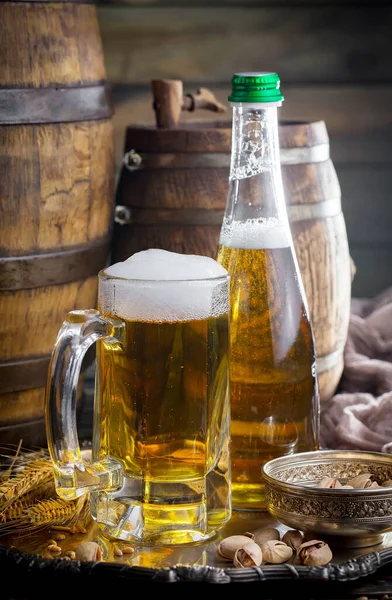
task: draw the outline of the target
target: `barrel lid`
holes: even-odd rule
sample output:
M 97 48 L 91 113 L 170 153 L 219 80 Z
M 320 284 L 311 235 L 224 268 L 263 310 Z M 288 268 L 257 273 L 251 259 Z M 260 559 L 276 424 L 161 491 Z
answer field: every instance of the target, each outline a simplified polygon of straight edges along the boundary
M 230 102 L 263 103 L 276 103 L 280 105 L 284 98 L 280 90 L 280 79 L 277 73 L 271 72 L 244 72 L 240 73 L 235 73 L 232 78 L 232 90 L 228 99 Z

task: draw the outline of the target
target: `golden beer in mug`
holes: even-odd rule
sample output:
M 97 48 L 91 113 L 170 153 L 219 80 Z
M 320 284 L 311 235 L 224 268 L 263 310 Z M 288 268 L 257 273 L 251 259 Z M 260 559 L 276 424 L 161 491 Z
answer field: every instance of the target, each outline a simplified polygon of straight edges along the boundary
M 159 249 L 140 253 L 99 273 L 98 311 L 75 311 L 69 314 L 60 332 L 54 349 L 47 395 L 48 443 L 56 473 L 57 493 L 64 498 L 74 498 L 91 490 L 92 516 L 107 535 L 121 539 L 152 543 L 177 544 L 202 541 L 212 537 L 231 517 L 230 410 L 228 377 L 229 343 L 229 278 L 226 272 L 214 259 L 173 254 Z M 75 418 L 68 390 L 74 390 L 77 379 L 75 373 L 86 349 L 95 340 L 97 347 L 92 459 L 91 464 L 82 462 L 74 424 L 69 426 L 69 416 Z

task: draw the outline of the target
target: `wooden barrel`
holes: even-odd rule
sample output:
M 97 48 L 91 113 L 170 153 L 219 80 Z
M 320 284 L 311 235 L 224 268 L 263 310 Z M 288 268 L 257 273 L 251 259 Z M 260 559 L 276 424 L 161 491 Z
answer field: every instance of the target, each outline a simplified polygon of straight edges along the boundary
M 157 129 L 153 127 L 129 126 L 126 133 L 124 163 L 118 183 L 116 197 L 116 221 L 113 240 L 112 262 L 123 260 L 135 252 L 154 247 L 179 252 L 201 254 L 216 257 L 219 235 L 227 197 L 231 144 L 231 122 L 198 122 L 194 121 L 175 129 Z M 329 139 L 325 123 L 321 121 L 308 123 L 281 122 L 279 126 L 282 170 L 286 199 L 296 252 L 305 288 L 315 336 L 320 394 L 323 401 L 329 399 L 336 390 L 343 370 L 343 351 L 347 335 L 351 293 L 351 263 L 344 218 L 341 207 L 341 192 L 335 169 L 329 155 Z
M 343 354 L 349 325 L 351 294 L 352 268 L 344 216 L 341 205 L 341 190 L 335 169 L 329 153 L 329 139 L 325 123 L 320 121 L 309 123 L 281 123 L 280 130 L 281 160 L 283 181 L 291 228 L 297 257 L 307 298 L 314 333 L 317 356 L 317 367 L 321 401 L 328 401 L 336 391 L 344 367 Z
M 96 7 L 91 3 L 47 2 L 0 2 L 0 201 L 0 443 L 18 443 L 21 438 L 24 446 L 45 445 L 44 394 L 50 356 L 59 328 L 68 311 L 79 308 L 92 308 L 96 305 L 97 273 L 108 261 L 114 204 L 114 147 L 111 104 L 108 90 Z

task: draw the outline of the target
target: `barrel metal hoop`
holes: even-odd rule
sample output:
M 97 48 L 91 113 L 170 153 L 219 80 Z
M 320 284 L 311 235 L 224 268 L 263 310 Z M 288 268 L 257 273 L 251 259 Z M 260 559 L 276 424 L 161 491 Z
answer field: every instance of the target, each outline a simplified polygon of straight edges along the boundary
M 36 388 L 46 387 L 49 364 L 51 359 L 51 355 L 18 360 L 7 361 L 0 364 L 0 394 L 18 392 Z M 95 358 L 94 345 L 88 349 L 83 359 L 83 371 L 92 364 Z
M 136 171 L 148 168 L 150 169 L 173 168 L 177 169 L 194 168 L 229 168 L 231 157 L 229 153 L 221 152 L 166 153 L 151 153 L 137 152 L 134 148 L 124 154 L 123 161 L 126 168 L 130 171 Z M 311 163 L 323 162 L 329 159 L 330 155 L 329 150 L 329 144 L 321 144 L 311 147 L 287 148 L 280 148 L 281 165 L 293 165 Z
M 339 349 L 326 355 L 318 356 L 316 360 L 317 372 L 322 373 L 330 370 L 338 365 L 343 359 L 343 354 L 344 348 L 339 348 Z
M 226 153 L 211 152 L 178 153 L 147 153 L 137 152 L 133 149 L 124 154 L 123 161 L 126 168 L 131 172 L 146 169 L 166 169 L 170 168 L 181 169 L 204 168 L 230 168 L 230 154 Z
M 221 209 L 154 209 L 134 208 L 117 204 L 115 211 L 115 221 L 120 225 L 172 225 L 187 226 L 208 225 L 221 226 L 225 211 Z
M 297 222 L 318 219 L 322 219 L 336 216 L 342 212 L 341 201 L 341 196 L 318 203 L 306 204 L 287 205 L 288 213 L 290 223 L 291 222 Z
M 22 391 L 30 389 L 44 387 L 46 382 L 50 360 L 50 355 L 41 357 L 17 361 L 8 361 L 4 363 L 0 363 L 0 393 L 10 393 L 18 391 Z
M 6 258 L 0 258 L 0 291 L 28 289 L 64 284 L 86 279 L 97 275 L 99 271 L 106 266 L 110 249 L 110 241 L 107 237 L 96 242 L 66 250 L 43 254 Z
M 329 142 L 325 144 L 319 144 L 314 146 L 308 147 L 280 148 L 280 157 L 282 165 L 293 165 L 323 162 L 329 160 L 330 156 L 330 149 Z
M 179 225 L 221 225 L 224 215 L 224 209 L 164 209 L 142 208 L 135 208 L 118 204 L 115 208 L 115 222 L 120 225 L 153 225 L 168 224 Z M 311 204 L 291 205 L 288 206 L 289 222 L 296 222 L 333 217 L 341 213 L 341 198 L 335 198 L 324 202 Z
M 71 87 L 36 88 L 6 88 L 0 89 L 0 125 L 13 125 L 74 122 L 93 120 L 108 119 L 113 115 L 113 108 L 110 97 L 108 85 L 104 84 L 87 86 Z
M 6 443 L 7 443 L 7 434 L 11 434 L 11 438 L 15 438 L 15 432 L 22 437 L 23 439 L 26 433 L 26 429 L 29 431 L 34 430 L 35 434 L 39 429 L 45 430 L 45 417 L 39 419 L 35 419 L 32 421 L 23 421 L 4 425 L 0 425 L 0 439 Z

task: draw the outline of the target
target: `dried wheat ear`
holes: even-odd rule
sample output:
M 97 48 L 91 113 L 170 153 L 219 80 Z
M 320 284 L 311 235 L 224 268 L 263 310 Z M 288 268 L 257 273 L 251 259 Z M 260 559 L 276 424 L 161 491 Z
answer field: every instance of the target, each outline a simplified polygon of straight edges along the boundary
M 22 451 L 21 442 L 14 454 L 7 455 L 5 451 L 1 453 L 4 463 L 0 465 L 0 533 L 12 534 L 16 533 L 26 535 L 46 527 L 60 527 L 85 526 L 89 519 L 89 494 L 75 500 L 66 501 L 59 498 L 56 493 L 53 468 L 48 451 L 44 449 Z

